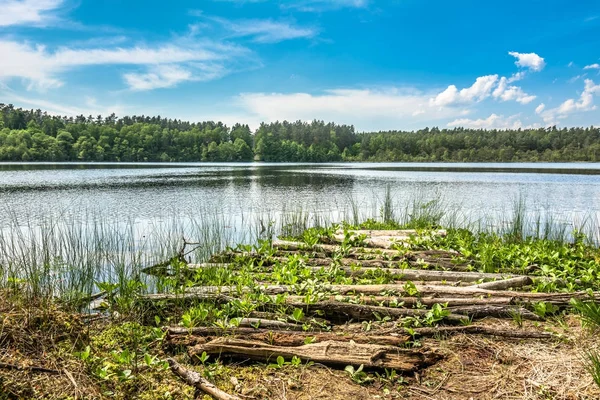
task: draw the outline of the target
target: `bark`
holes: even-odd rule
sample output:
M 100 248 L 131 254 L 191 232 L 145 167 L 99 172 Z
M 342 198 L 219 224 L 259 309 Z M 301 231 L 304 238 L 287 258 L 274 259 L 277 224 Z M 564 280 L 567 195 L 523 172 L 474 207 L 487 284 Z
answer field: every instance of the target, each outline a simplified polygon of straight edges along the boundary
M 550 339 L 556 336 L 548 332 L 529 331 L 510 329 L 502 329 L 477 325 L 469 325 L 467 326 L 446 327 L 424 328 L 417 328 L 413 330 L 415 337 L 428 337 L 435 336 L 440 334 L 444 335 L 461 334 L 479 334 L 511 338 L 536 339 Z
M 193 386 L 207 394 L 218 400 L 241 400 L 241 398 L 227 393 L 221 390 L 204 378 L 198 373 L 194 371 L 186 369 L 173 359 L 169 358 L 167 360 L 173 373 L 183 379 L 188 385 Z
M 503 280 L 492 281 L 479 284 L 473 286 L 481 289 L 494 290 L 504 290 L 512 288 L 522 288 L 520 287 L 531 285 L 533 281 L 532 277 L 526 276 L 518 276 Z
M 536 321 L 541 321 L 544 319 L 532 312 L 521 307 L 498 305 L 475 305 L 471 306 L 452 307 L 448 308 L 452 313 L 468 316 L 469 318 L 478 319 L 489 317 L 502 318 L 511 318 L 516 315 L 520 315 L 524 319 Z
M 407 307 L 411 307 L 419 305 L 430 306 L 437 304 L 445 304 L 449 307 L 455 306 L 476 305 L 509 305 L 513 303 L 512 298 L 480 298 L 476 297 L 456 298 L 447 298 L 425 297 L 421 298 L 415 297 L 383 296 L 328 296 L 324 298 L 320 298 L 320 301 L 335 301 L 387 307 L 401 305 Z M 287 303 L 301 303 L 306 297 L 303 296 L 289 296 L 285 299 Z
M 368 237 L 402 237 L 419 236 L 423 231 L 420 232 L 416 230 L 412 229 L 396 230 L 362 230 L 348 229 L 347 231 L 355 235 L 365 235 Z M 447 235 L 447 231 L 444 230 L 431 231 L 433 232 L 424 231 L 427 234 L 432 234 L 435 236 L 441 236 L 443 237 Z M 344 230 L 340 230 L 336 231 L 336 234 L 344 235 Z
M 342 367 L 349 365 L 357 366 L 362 365 L 368 368 L 389 368 L 404 372 L 415 371 L 431 365 L 441 359 L 440 355 L 434 351 L 424 350 L 412 350 L 391 346 L 384 346 L 373 344 L 361 344 L 354 342 L 324 341 L 324 342 L 292 347 L 268 345 L 260 342 L 226 338 L 219 338 L 205 344 L 198 345 L 188 349 L 188 353 L 193 361 L 204 351 L 208 354 L 226 354 L 240 358 L 248 358 L 262 361 L 273 362 L 279 356 L 289 359 L 295 356 L 304 361 L 311 361 L 333 366 Z
M 421 285 L 414 285 L 419 297 L 457 297 L 511 298 L 512 302 L 545 301 L 561 304 L 568 301 L 572 298 L 581 299 L 591 299 L 590 294 L 586 292 L 558 293 L 540 293 L 494 290 L 483 289 L 471 286 Z M 216 286 L 204 286 L 202 287 L 192 288 L 184 294 L 152 294 L 139 296 L 140 301 L 148 301 L 183 300 L 187 299 L 196 300 L 207 300 L 221 302 L 231 301 L 234 295 L 238 293 L 238 287 Z M 325 285 L 319 289 L 323 292 L 327 291 L 333 294 L 346 295 L 358 294 L 379 296 L 382 292 L 402 294 L 405 290 L 405 284 L 381 284 L 379 285 Z M 267 295 L 274 295 L 288 293 L 295 293 L 297 287 L 282 285 L 266 285 L 253 288 L 246 287 L 241 289 L 244 294 L 253 291 L 259 291 Z M 600 292 L 593 292 L 593 298 L 600 299 Z
M 223 331 L 217 332 L 213 330 L 194 328 L 193 333 L 189 335 L 189 329 L 182 333 L 177 327 L 173 328 L 167 328 L 168 335 L 167 342 L 174 342 L 174 344 L 184 344 L 189 345 L 190 343 L 201 344 L 228 334 L 229 337 L 237 337 L 247 340 L 259 341 L 273 345 L 286 346 L 301 346 L 306 344 L 306 340 L 310 339 L 313 343 L 328 341 L 340 341 L 347 342 L 352 341 L 363 344 L 373 344 L 395 346 L 402 346 L 411 338 L 406 334 L 389 335 L 345 334 L 341 334 L 330 332 L 299 332 L 258 329 L 250 331 L 246 329 L 242 330 L 241 328 L 227 333 Z

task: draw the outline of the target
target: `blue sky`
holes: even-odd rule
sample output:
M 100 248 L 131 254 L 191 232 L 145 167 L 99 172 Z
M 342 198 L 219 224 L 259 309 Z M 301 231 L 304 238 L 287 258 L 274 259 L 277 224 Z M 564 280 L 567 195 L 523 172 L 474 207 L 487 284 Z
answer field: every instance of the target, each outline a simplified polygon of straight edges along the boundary
M 261 121 L 320 119 L 355 125 L 358 130 L 418 129 L 426 126 L 492 128 L 600 125 L 600 0 L 443 1 L 403 0 L 213 0 L 192 1 L 42 0 L 0 0 L 0 102 L 67 115 L 89 114 L 156 115 L 193 121 L 220 120 L 228 124 L 243 122 L 256 128 Z

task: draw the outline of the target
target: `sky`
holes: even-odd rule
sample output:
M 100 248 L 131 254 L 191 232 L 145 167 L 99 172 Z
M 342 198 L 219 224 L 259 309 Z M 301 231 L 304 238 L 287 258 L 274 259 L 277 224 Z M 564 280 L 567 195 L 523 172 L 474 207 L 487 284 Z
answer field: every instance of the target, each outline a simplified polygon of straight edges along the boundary
M 600 126 L 600 0 L 454 0 L 169 0 L 0 0 L 0 102 L 61 115 L 157 115 L 196 122 L 208 120 L 221 121 L 229 125 L 239 122 L 257 128 L 261 122 L 322 120 L 354 125 L 358 131 L 414 130 L 426 127 L 508 129 L 554 126 Z

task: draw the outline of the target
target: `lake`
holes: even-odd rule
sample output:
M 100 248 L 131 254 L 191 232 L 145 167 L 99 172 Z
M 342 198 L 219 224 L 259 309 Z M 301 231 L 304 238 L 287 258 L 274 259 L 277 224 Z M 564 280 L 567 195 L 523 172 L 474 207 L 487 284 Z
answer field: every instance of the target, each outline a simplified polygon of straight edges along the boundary
M 524 199 L 529 212 L 545 211 L 566 221 L 587 217 L 598 217 L 600 210 L 600 164 L 553 164 L 533 163 L 505 164 L 487 163 L 477 164 L 363 163 L 319 164 L 217 163 L 154 164 L 0 163 L 0 202 L 4 211 L 0 216 L 0 224 L 5 226 L 10 222 L 33 224 L 48 217 L 84 219 L 92 215 L 100 215 L 108 221 L 134 220 L 138 223 L 181 220 L 204 213 L 219 214 L 235 219 L 240 216 L 275 215 L 300 209 L 332 219 L 348 217 L 352 203 L 359 208 L 362 216 L 378 216 L 387 186 L 391 189 L 392 198 L 399 208 L 414 200 L 439 199 L 447 210 L 456 210 L 474 220 L 501 218 L 511 211 L 517 199 Z
M 251 243 L 258 238 L 282 232 L 296 232 L 310 225 L 369 218 L 379 218 L 388 190 L 398 219 L 417 212 L 411 205 L 430 202 L 431 209 L 445 211 L 444 225 L 500 230 L 508 228 L 516 203 L 523 202 L 530 231 L 547 221 L 567 234 L 580 227 L 597 242 L 600 212 L 600 164 L 414 164 L 392 163 L 300 164 L 212 164 L 208 163 L 158 164 L 0 163 L 0 264 L 12 265 L 10 270 L 21 271 L 29 265 L 53 265 L 58 281 L 73 281 L 73 271 L 94 271 L 95 279 L 110 280 L 132 266 L 148 265 L 169 258 L 181 247 L 182 239 L 199 242 L 203 245 L 190 256 L 190 260 L 201 260 L 225 246 L 242 242 Z M 65 265 L 75 266 L 68 269 L 68 280 L 60 270 Z

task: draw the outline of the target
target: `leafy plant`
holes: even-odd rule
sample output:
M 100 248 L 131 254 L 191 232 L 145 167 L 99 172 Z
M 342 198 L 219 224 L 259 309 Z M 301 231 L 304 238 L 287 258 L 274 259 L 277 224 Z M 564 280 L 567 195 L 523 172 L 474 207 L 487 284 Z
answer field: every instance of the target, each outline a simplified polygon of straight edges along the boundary
M 370 376 L 365 372 L 363 371 L 364 365 L 361 364 L 356 370 L 352 365 L 345 366 L 345 371 L 349 376 L 353 382 L 362 385 L 373 381 L 375 379 Z

